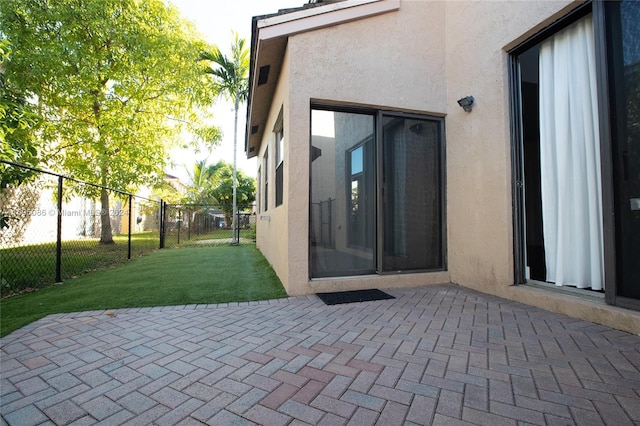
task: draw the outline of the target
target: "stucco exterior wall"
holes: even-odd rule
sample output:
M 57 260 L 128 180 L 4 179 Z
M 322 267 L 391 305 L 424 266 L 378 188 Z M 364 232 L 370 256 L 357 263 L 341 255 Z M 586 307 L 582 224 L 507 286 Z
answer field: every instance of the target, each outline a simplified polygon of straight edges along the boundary
M 309 150 L 310 102 L 320 102 L 412 111 L 443 115 L 446 107 L 445 53 L 441 48 L 444 42 L 444 3 L 436 3 L 428 9 L 418 2 L 406 2 L 399 11 L 289 37 L 288 47 L 289 63 L 289 84 L 293 88 L 290 99 L 291 138 L 298 142 L 291 145 L 290 155 L 299 160 L 290 168 L 288 203 L 292 215 L 289 221 L 289 277 L 286 289 L 292 295 L 361 288 L 405 286 L 448 282 L 450 277 L 447 272 L 309 280 L 309 216 Z
M 271 109 L 270 124 L 275 121 L 280 108 L 284 103 L 285 149 L 284 208 L 268 210 L 269 221 L 258 220 L 258 245 L 274 267 L 290 295 L 378 287 L 414 286 L 450 282 L 632 332 L 640 332 L 640 314 L 583 298 L 527 286 L 514 286 L 511 154 L 512 150 L 509 83 L 509 50 L 580 5 L 580 1 L 557 0 L 545 1 L 401 1 L 400 10 L 357 21 L 289 36 L 283 69 Z M 418 112 L 445 117 L 446 181 L 447 270 L 442 272 L 397 274 L 309 280 L 310 106 L 311 102 Z M 475 97 L 473 112 L 464 112 L 456 102 L 467 94 Z M 261 158 L 266 144 L 270 144 L 270 157 L 274 154 L 271 134 L 267 134 L 260 149 Z M 275 170 L 270 170 L 270 185 L 274 183 Z
M 446 121 L 447 153 L 447 204 L 449 268 L 452 282 L 482 291 L 627 331 L 640 334 L 640 313 L 606 305 L 603 300 L 588 299 L 577 294 L 561 293 L 533 286 L 514 285 L 512 190 L 511 153 L 512 152 L 509 81 L 509 51 L 584 2 L 557 0 L 553 1 L 449 1 L 446 8 L 446 67 L 448 110 Z M 456 105 L 456 100 L 467 95 L 474 95 L 475 102 L 472 113 L 466 113 Z
M 261 169 L 261 180 L 264 180 L 265 166 L 269 168 L 268 173 L 269 179 L 268 210 L 264 210 L 264 194 L 260 195 L 260 203 L 256 226 L 256 245 L 263 252 L 284 285 L 287 289 L 288 277 L 288 237 L 291 231 L 288 226 L 288 220 L 290 213 L 287 208 L 289 203 L 286 198 L 288 193 L 288 178 L 291 161 L 290 148 L 293 140 L 289 135 L 290 130 L 289 111 L 289 84 L 287 70 L 289 66 L 288 56 L 286 54 L 282 67 L 283 71 L 280 75 L 270 108 L 269 115 L 258 156 Z M 284 196 L 283 203 L 276 207 L 275 202 L 276 171 L 275 164 L 276 147 L 275 142 L 275 136 L 273 130 L 281 109 L 283 114 L 284 150 L 283 156 L 284 166 L 283 192 Z M 264 155 L 268 148 L 268 162 L 264 162 Z M 257 185 L 263 185 L 262 181 Z
M 517 44 L 542 25 L 548 24 L 561 12 L 566 13 L 567 6 L 571 7 L 571 1 L 527 2 L 499 1 L 487 2 L 453 1 L 446 4 L 446 20 L 447 81 L 449 113 L 446 120 L 449 240 L 449 264 L 453 282 L 493 293 L 514 283 L 511 156 L 509 75 L 507 46 Z M 456 105 L 456 100 L 467 95 L 473 95 L 475 99 L 472 113 L 467 113 Z

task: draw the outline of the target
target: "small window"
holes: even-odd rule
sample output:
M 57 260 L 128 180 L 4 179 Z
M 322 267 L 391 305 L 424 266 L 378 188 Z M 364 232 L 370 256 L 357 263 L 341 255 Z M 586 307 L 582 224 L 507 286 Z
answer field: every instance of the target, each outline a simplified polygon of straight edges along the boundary
M 267 147 L 263 158 L 264 166 L 263 164 L 264 172 L 264 189 L 263 193 L 264 195 L 263 199 L 264 205 L 264 211 L 268 211 L 268 202 L 269 172 L 268 174 L 269 168 L 269 158 L 268 147 Z
M 257 194 L 256 200 L 256 204 L 258 213 L 260 213 L 262 210 L 262 206 L 260 200 L 261 199 L 260 197 L 261 191 L 258 190 L 256 196 Z M 261 180 L 261 167 L 258 167 L 257 176 L 257 180 L 259 186 L 262 181 Z
M 276 155 L 275 162 L 276 169 L 275 196 L 275 201 L 276 207 L 283 203 L 283 179 L 284 157 L 284 141 L 283 118 L 283 112 L 281 108 L 274 130 Z

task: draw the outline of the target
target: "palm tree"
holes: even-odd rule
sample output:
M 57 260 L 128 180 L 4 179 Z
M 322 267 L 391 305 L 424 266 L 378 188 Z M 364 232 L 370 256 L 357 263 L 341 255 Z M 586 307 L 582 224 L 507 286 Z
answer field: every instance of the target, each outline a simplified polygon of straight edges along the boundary
M 232 102 L 234 107 L 234 131 L 233 154 L 233 210 L 232 227 L 233 231 L 232 244 L 238 244 L 236 237 L 237 195 L 236 197 L 237 183 L 236 169 L 237 141 L 237 131 L 238 113 L 240 104 L 246 101 L 248 95 L 249 51 L 246 45 L 246 40 L 239 37 L 238 33 L 234 32 L 234 40 L 231 47 L 231 56 L 228 57 L 222 54 L 218 47 L 214 46 L 211 52 L 205 52 L 201 55 L 201 59 L 210 61 L 212 65 L 206 68 L 205 72 L 212 75 L 214 79 L 219 93 L 223 94 L 226 98 Z
M 187 174 L 189 174 L 190 184 L 187 190 L 187 199 L 189 203 L 194 204 L 195 208 L 216 202 L 215 198 L 212 194 L 213 187 L 212 176 L 210 170 L 210 166 L 207 166 L 207 159 L 204 160 L 196 161 L 193 166 L 193 170 Z

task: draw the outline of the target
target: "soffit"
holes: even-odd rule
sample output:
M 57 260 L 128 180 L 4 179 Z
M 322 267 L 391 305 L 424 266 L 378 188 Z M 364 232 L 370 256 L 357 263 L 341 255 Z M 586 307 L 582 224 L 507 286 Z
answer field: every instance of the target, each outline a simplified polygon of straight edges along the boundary
M 280 73 L 288 39 L 289 36 L 315 30 L 398 10 L 400 6 L 400 0 L 346 0 L 326 4 L 318 3 L 311 7 L 287 10 L 271 15 L 253 17 L 250 72 L 249 79 L 249 92 L 247 110 L 247 122 L 245 136 L 245 151 L 249 159 L 257 155 L 264 132 L 272 99 Z

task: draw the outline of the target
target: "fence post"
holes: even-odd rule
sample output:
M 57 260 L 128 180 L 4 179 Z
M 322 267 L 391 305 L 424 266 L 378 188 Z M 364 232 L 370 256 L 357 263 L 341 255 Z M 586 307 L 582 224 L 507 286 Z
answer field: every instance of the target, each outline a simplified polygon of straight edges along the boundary
M 131 259 L 131 247 L 132 227 L 132 203 L 133 199 L 131 194 L 129 194 L 129 213 L 128 217 L 129 221 L 128 226 L 128 259 Z
M 160 208 L 158 211 L 158 232 L 160 235 L 160 243 L 157 248 L 164 248 L 164 237 L 162 234 L 162 215 L 163 217 L 162 208 L 162 200 L 160 200 Z
M 177 243 L 179 246 L 180 242 L 180 236 L 182 221 L 182 214 L 180 208 L 178 208 L 176 220 L 178 226 L 177 235 Z
M 58 183 L 57 206 L 57 230 L 56 253 L 56 275 L 55 282 L 62 282 L 61 273 L 62 249 L 62 207 L 63 185 L 63 177 L 58 175 Z
M 240 239 L 240 227 L 241 229 L 240 220 L 240 212 L 238 209 L 237 213 L 236 222 L 236 228 L 235 233 L 236 231 L 235 239 L 239 245 Z

